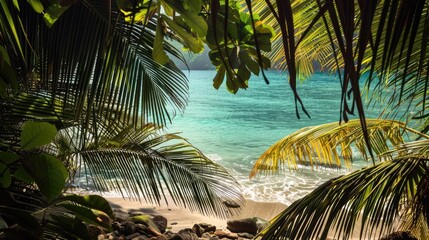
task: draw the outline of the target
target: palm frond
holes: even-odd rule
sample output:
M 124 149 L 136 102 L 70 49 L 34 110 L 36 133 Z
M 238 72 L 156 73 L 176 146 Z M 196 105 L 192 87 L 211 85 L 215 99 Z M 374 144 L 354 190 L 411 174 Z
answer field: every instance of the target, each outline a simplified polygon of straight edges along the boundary
M 403 206 L 411 205 L 416 194 L 416 184 L 428 174 L 426 166 L 428 159 L 412 158 L 401 158 L 390 161 L 382 162 L 375 166 L 365 168 L 329 181 L 323 184 L 307 196 L 295 202 L 283 212 L 273 219 L 269 227 L 261 232 L 262 239 L 326 239 L 329 233 L 336 239 L 350 239 L 358 234 L 361 239 L 374 239 L 392 231 L 395 226 L 395 221 L 405 212 Z M 361 222 L 361 227 L 357 227 L 358 218 Z
M 187 80 L 183 73 L 171 62 L 165 65 L 160 65 L 152 58 L 153 44 L 155 38 L 156 24 L 156 19 L 148 21 L 146 25 L 136 23 L 131 24 L 124 20 L 125 16 L 116 8 L 116 4 L 109 5 L 104 1 L 81 1 L 70 6 L 51 28 L 46 25 L 41 15 L 34 12 L 28 3 L 19 2 L 20 10 L 10 7 L 18 37 L 23 46 L 24 58 L 20 58 L 10 30 L 5 32 L 0 38 L 10 52 L 14 68 L 17 69 L 19 80 L 25 90 L 36 92 L 41 92 L 54 101 L 58 100 L 66 102 L 64 107 L 73 109 L 76 121 L 84 112 L 88 117 L 94 111 L 119 120 L 137 125 L 137 115 L 143 115 L 142 121 L 151 121 L 166 125 L 177 112 L 182 111 L 186 105 L 188 86 Z M 166 42 L 164 50 L 183 61 L 183 56 L 174 48 Z M 6 17 L 3 13 L 0 20 L 6 23 Z
M 364 140 L 362 129 L 359 120 L 350 120 L 349 122 L 340 124 L 337 122 L 304 128 L 287 136 L 276 143 L 263 153 L 255 163 L 249 177 L 255 176 L 260 171 L 265 173 L 278 171 L 283 165 L 287 165 L 292 168 L 297 168 L 298 164 L 308 165 L 341 166 L 343 160 L 346 165 L 351 165 L 353 158 L 353 145 L 364 158 L 368 159 L 368 150 Z M 414 134 L 425 138 L 429 137 L 409 127 L 404 123 L 399 121 L 378 119 L 367 119 L 367 130 L 370 137 L 371 146 L 374 152 L 378 155 L 387 151 L 392 147 L 397 146 L 405 142 L 403 135 L 408 134 Z M 382 155 L 380 159 L 388 159 L 391 155 Z
M 174 200 L 173 204 L 179 205 L 204 214 L 222 217 L 229 217 L 240 209 L 229 209 L 226 202 L 232 202 L 242 206 L 243 201 L 238 183 L 224 168 L 209 159 L 182 138 L 175 134 L 161 134 L 158 126 L 151 124 L 141 126 L 141 130 L 136 130 L 131 127 L 122 128 L 109 126 L 109 132 L 99 128 L 100 135 L 97 142 L 88 142 L 86 146 L 72 153 L 73 160 L 78 162 L 81 169 L 89 174 L 96 189 L 100 191 L 119 191 L 125 196 L 144 200 L 151 203 L 158 204 L 169 195 Z

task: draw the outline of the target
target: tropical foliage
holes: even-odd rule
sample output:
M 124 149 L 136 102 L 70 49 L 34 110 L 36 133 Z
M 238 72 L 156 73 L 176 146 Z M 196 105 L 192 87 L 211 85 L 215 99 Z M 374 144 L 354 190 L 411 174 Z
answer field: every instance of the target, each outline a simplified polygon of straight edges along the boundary
M 22 128 L 19 147 L 11 145 L 7 146 L 7 150 L 0 151 L 0 192 L 2 196 L 0 203 L 0 239 L 39 239 L 60 236 L 66 239 L 88 239 L 92 238 L 88 230 L 87 225 L 91 224 L 96 227 L 110 229 L 110 222 L 105 220 L 114 215 L 108 203 L 104 198 L 94 195 L 79 196 L 73 195 L 62 195 L 68 175 L 67 170 L 61 161 L 54 156 L 46 153 L 39 148 L 52 142 L 57 132 L 54 126 L 45 122 L 26 122 Z
M 306 128 L 282 139 L 263 154 L 251 173 L 277 171 L 282 163 L 295 167 L 297 163 L 328 166 L 332 163 L 341 163 L 341 157 L 347 162 L 352 159 L 351 143 L 369 160 L 373 162 L 372 166 L 330 181 L 322 185 L 307 196 L 296 202 L 273 220 L 271 226 L 262 232 L 262 239 L 325 239 L 329 234 L 336 238 L 350 239 L 358 221 L 362 222 L 362 227 L 353 235 L 362 238 L 377 238 L 393 229 L 394 222 L 400 218 L 406 222 L 399 225 L 426 239 L 428 226 L 427 203 L 427 140 L 413 141 L 418 138 L 427 138 L 428 125 L 427 116 L 428 56 L 428 2 L 424 0 L 411 3 L 404 1 L 246 1 L 248 8 L 252 8 L 276 27 L 272 55 L 274 63 L 289 71 L 289 83 L 294 91 L 299 117 L 299 106 L 306 113 L 298 95 L 296 85 L 298 77 L 303 78 L 312 73 L 314 61 L 339 75 L 341 95 L 340 123 Z M 393 119 L 412 120 L 418 130 L 412 129 L 402 122 L 366 119 L 363 104 L 361 78 L 366 78 L 366 90 L 371 103 L 384 105 L 384 116 Z M 349 120 L 350 114 L 359 114 L 360 126 Z M 407 132 L 413 133 L 406 143 L 400 135 Z
M 33 122 L 49 122 L 57 127 L 58 132 L 53 143 L 33 150 L 43 155 L 29 158 L 44 167 L 49 162 L 61 163 L 54 166 L 64 179 L 52 187 L 52 178 L 47 183 L 45 171 L 30 172 L 26 175 L 35 173 L 32 180 L 21 176 L 24 161 L 2 162 L 1 191 L 10 192 L 23 181 L 23 187 L 38 186 L 33 190 L 42 194 L 43 204 L 30 210 L 29 214 L 45 212 L 58 206 L 66 213 L 77 214 L 74 207 L 64 209 L 63 202 L 90 207 L 94 207 L 74 198 L 61 198 L 66 176 L 73 177 L 77 169 L 90 175 L 97 190 L 120 190 L 125 196 L 141 198 L 153 203 L 158 203 L 168 194 L 172 196 L 174 203 L 207 214 L 225 217 L 235 212 L 227 206 L 242 205 L 242 199 L 238 185 L 225 169 L 213 162 L 178 135 L 164 133 L 161 126 L 168 124 L 177 112 L 182 112 L 186 105 L 188 84 L 185 77 L 164 54 L 183 60 L 181 53 L 168 42 L 163 40 L 164 35 L 179 41 L 189 48 L 193 47 L 193 41 L 200 41 L 207 31 L 207 25 L 198 8 L 174 1 L 143 1 L 131 5 L 126 1 L 111 2 L 99 1 L 15 1 L 1 1 L 0 20 L 0 94 L 1 104 L 0 122 L 1 150 L 7 153 L 19 150 L 21 139 L 25 139 L 23 123 L 29 120 Z M 69 234 L 75 230 L 62 225 L 56 225 L 51 229 Z M 17 219 L 2 220 L 2 227 L 14 228 Z M 11 214 L 2 202 L 2 216 Z M 33 191 L 22 190 L 19 194 L 29 195 L 32 200 Z M 51 217 L 59 224 L 67 219 Z M 44 224 L 45 219 L 38 218 L 36 222 Z M 27 172 L 39 168 L 27 167 Z M 22 204 L 30 204 L 31 200 L 24 200 Z M 34 147 L 25 145 L 22 150 Z M 160 27 L 167 23 L 167 30 Z M 80 219 L 87 224 L 89 219 Z

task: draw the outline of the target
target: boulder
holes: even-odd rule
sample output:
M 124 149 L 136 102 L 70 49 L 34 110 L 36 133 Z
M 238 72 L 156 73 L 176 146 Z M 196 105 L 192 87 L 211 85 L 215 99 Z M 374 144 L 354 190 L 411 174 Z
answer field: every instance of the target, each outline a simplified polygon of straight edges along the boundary
M 128 213 L 123 211 L 119 209 L 115 209 L 113 210 L 114 216 L 114 220 L 117 221 L 122 222 L 128 220 L 129 220 L 130 216 Z
M 229 235 L 228 233 L 223 231 L 219 229 L 214 232 L 214 233 L 217 237 L 222 238 L 224 238 L 228 236 Z
M 159 228 L 158 227 L 153 221 L 151 216 L 149 215 L 136 215 L 138 216 L 133 216 L 131 219 L 134 223 L 139 224 L 144 224 L 145 226 L 153 228 L 155 231 L 160 232 Z
M 132 239 L 140 237 L 142 235 L 139 233 L 134 233 L 129 235 L 128 235 L 124 238 L 127 240 L 132 240 Z
M 255 238 L 253 237 L 255 236 L 249 233 L 237 233 L 238 236 L 242 238 L 251 239 Z
M 181 230 L 170 239 L 171 240 L 198 240 L 198 236 L 194 233 L 192 229 L 188 228 Z
M 165 232 L 167 227 L 168 221 L 165 217 L 160 215 L 157 215 L 153 217 L 152 220 L 157 227 L 161 233 L 163 233 Z
M 193 225 L 192 229 L 198 237 L 201 237 L 204 232 L 205 232 L 203 228 L 198 224 L 194 224 L 194 227 Z
M 104 234 L 104 232 L 102 228 L 95 225 L 90 224 L 88 227 L 88 230 L 89 234 L 92 238 L 93 239 L 98 239 L 98 236 Z
M 231 232 L 238 233 L 249 233 L 254 235 L 269 222 L 260 218 L 255 217 L 253 218 L 248 218 L 235 220 L 231 220 L 227 221 L 227 227 Z
M 125 221 L 121 223 L 121 227 L 120 231 L 123 235 L 127 236 L 132 234 L 136 232 L 136 224 L 134 222 L 130 221 Z

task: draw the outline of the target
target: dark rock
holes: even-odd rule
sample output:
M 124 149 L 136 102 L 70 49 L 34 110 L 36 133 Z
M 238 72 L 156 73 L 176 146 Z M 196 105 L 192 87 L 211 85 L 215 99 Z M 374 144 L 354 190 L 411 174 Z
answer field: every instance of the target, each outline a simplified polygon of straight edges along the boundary
M 179 223 L 175 222 L 173 222 L 169 225 L 177 225 Z
M 214 234 L 220 238 L 223 238 L 228 236 L 228 233 L 225 232 L 219 229 L 215 231 Z
M 204 228 L 204 232 L 211 232 L 211 233 L 216 231 L 216 226 L 212 225 L 208 225 L 207 227 L 202 227 Z
M 410 231 L 399 231 L 387 235 L 380 239 L 382 240 L 417 240 L 419 239 L 412 235 Z
M 198 240 L 198 236 L 194 233 L 192 229 L 186 228 L 181 230 L 170 239 L 171 240 Z
M 158 232 L 160 232 L 160 231 L 157 226 L 153 221 L 150 215 L 136 215 L 138 216 L 133 216 L 131 219 L 134 223 L 139 224 L 143 224 L 148 227 L 151 227 Z
M 121 228 L 120 232 L 125 235 L 125 236 L 130 235 L 136 232 L 136 224 L 134 222 L 130 221 L 124 221 L 123 223 L 122 221 Z
M 114 220 L 117 221 L 122 222 L 128 220 L 129 220 L 130 216 L 128 213 L 119 209 L 115 209 L 113 210 L 114 216 Z
M 131 240 L 140 236 L 142 235 L 139 233 L 134 233 L 129 235 L 128 235 L 124 238 L 127 240 Z
M 114 232 L 115 231 L 120 231 L 121 229 L 121 223 L 116 221 L 114 221 L 111 226 Z
M 146 228 L 145 231 L 148 235 L 153 236 L 160 236 L 162 235 L 158 230 L 154 228 L 149 226 L 149 227 Z
M 235 233 L 228 233 L 228 235 L 223 238 L 230 239 L 234 240 L 239 238 L 237 234 Z
M 211 224 L 205 223 L 199 223 L 199 224 L 202 228 L 206 228 L 210 226 L 211 226 Z
M 129 212 L 129 215 L 133 217 L 135 216 L 146 215 L 146 213 L 139 211 L 133 211 Z
M 106 234 L 107 238 L 107 239 L 112 240 L 118 240 L 119 239 L 117 235 L 116 234 L 112 232 L 113 233 L 110 233 Z
M 143 235 L 141 235 L 137 237 L 132 239 L 133 240 L 148 240 L 149 238 Z
M 253 237 L 255 236 L 249 233 L 237 233 L 238 236 L 244 238 L 251 239 L 255 238 Z
M 90 224 L 88 227 L 88 231 L 90 235 L 92 238 L 93 239 L 98 239 L 98 236 L 102 234 L 104 234 L 104 233 L 103 229 L 95 225 Z
M 166 236 L 162 235 L 158 236 L 157 235 L 156 240 L 168 240 L 168 238 Z
M 209 233 L 203 233 L 201 237 L 201 238 L 208 239 L 209 239 L 213 236 Z
M 194 224 L 194 227 L 193 225 L 192 229 L 198 237 L 201 237 L 204 232 L 204 229 L 198 224 Z
M 138 232 L 142 234 L 146 232 L 147 227 L 143 224 L 137 224 L 135 225 L 136 229 L 136 232 Z
M 252 234 L 256 234 L 260 228 L 264 226 L 265 223 L 263 222 L 264 220 L 254 217 L 256 218 L 248 218 L 235 220 L 231 220 L 227 221 L 227 228 L 232 232 L 236 233 L 240 233 L 244 232 Z
M 161 233 L 164 233 L 167 227 L 168 222 L 166 218 L 165 217 L 160 215 L 157 215 L 153 217 L 152 220 L 157 227 Z
M 171 239 L 176 233 L 174 233 L 171 231 L 167 231 L 162 235 L 166 236 L 167 239 Z

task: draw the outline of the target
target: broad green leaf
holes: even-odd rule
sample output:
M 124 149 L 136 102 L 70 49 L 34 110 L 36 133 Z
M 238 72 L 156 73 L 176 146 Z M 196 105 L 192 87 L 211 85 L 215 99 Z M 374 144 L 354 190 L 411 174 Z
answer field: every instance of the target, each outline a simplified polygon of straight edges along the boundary
M 230 75 L 228 74 L 226 74 L 226 86 L 228 91 L 234 94 L 237 93 L 238 89 L 238 88 L 234 82 L 235 76 L 230 77 Z
M 50 213 L 50 217 L 52 218 L 51 225 L 46 226 L 46 228 L 55 231 L 53 232 L 58 232 L 63 238 L 68 239 L 92 239 L 88 231 L 88 227 L 79 219 L 74 217 L 62 214 L 55 215 L 54 213 Z
M 64 166 L 62 162 L 53 156 L 46 154 L 34 154 L 30 159 L 26 159 L 23 163 L 25 168 L 30 174 L 34 179 L 37 185 L 44 196 L 50 201 L 57 197 L 61 193 L 63 189 L 68 175 L 67 170 Z
M 35 182 L 34 178 L 27 172 L 23 166 L 19 166 L 15 171 L 13 174 L 13 176 L 17 179 L 30 184 Z
M 62 197 L 57 200 L 60 201 L 71 201 L 86 207 L 93 209 L 99 210 L 107 214 L 112 218 L 113 218 L 113 212 L 107 200 L 104 198 L 98 195 L 86 195 L 82 196 L 78 195 L 67 195 L 69 196 Z
M 183 39 L 184 43 L 192 52 L 197 53 L 201 53 L 204 49 L 204 45 L 202 41 L 193 37 L 193 36 L 172 20 L 167 16 L 166 15 L 162 15 L 161 17 L 174 32 Z
M 246 64 L 246 66 L 253 74 L 258 75 L 259 75 L 259 70 L 260 72 L 259 66 L 257 60 L 251 57 L 246 50 L 242 48 L 241 50 L 240 48 L 240 57 L 245 64 Z
M 10 186 L 11 182 L 11 175 L 9 167 L 5 164 L 0 162 L 0 186 L 4 188 L 8 188 Z
M 40 13 L 42 13 L 44 10 L 43 4 L 38 0 L 27 0 L 27 1 L 31 6 L 35 12 Z
M 44 122 L 25 122 L 21 135 L 21 146 L 23 150 L 27 150 L 45 145 L 50 143 L 54 138 L 57 132 L 57 131 L 54 125 Z
M 69 7 L 70 6 L 63 6 L 58 3 L 54 3 L 49 6 L 45 12 L 44 16 L 43 17 L 45 22 L 48 27 L 52 27 L 53 25 L 59 18 Z
M 199 13 L 201 10 L 201 0 L 186 0 L 188 1 L 183 1 L 183 5 L 184 9 L 190 11 L 190 12 Z
M 165 52 L 164 49 L 164 36 L 161 24 L 161 20 L 159 16 L 157 23 L 156 32 L 153 49 L 152 55 L 154 60 L 160 64 L 164 65 L 168 63 L 169 62 L 169 58 Z
M 181 5 L 182 1 L 170 0 L 163 0 L 163 3 L 164 2 L 170 6 L 174 11 L 178 12 L 185 21 L 187 25 L 191 27 L 193 31 L 195 31 L 200 37 L 204 37 L 207 33 L 208 27 L 206 22 L 202 16 L 195 12 L 186 10 L 186 9 Z
M 1 216 L 0 217 L 0 231 L 1 229 L 5 229 L 9 228 L 7 224 Z
M 225 68 L 224 66 L 220 66 L 220 67 L 217 71 L 217 73 L 213 80 L 213 86 L 215 89 L 219 89 L 220 86 L 223 82 L 225 74 Z
M 10 164 L 18 160 L 19 158 L 19 156 L 14 153 L 10 152 L 0 152 L 0 162 L 2 162 L 6 164 Z
M 90 208 L 85 207 L 74 204 L 64 202 L 58 205 L 69 210 L 70 211 L 80 219 L 85 222 L 91 224 L 99 225 L 101 223 L 97 220 L 97 216 L 92 212 Z

